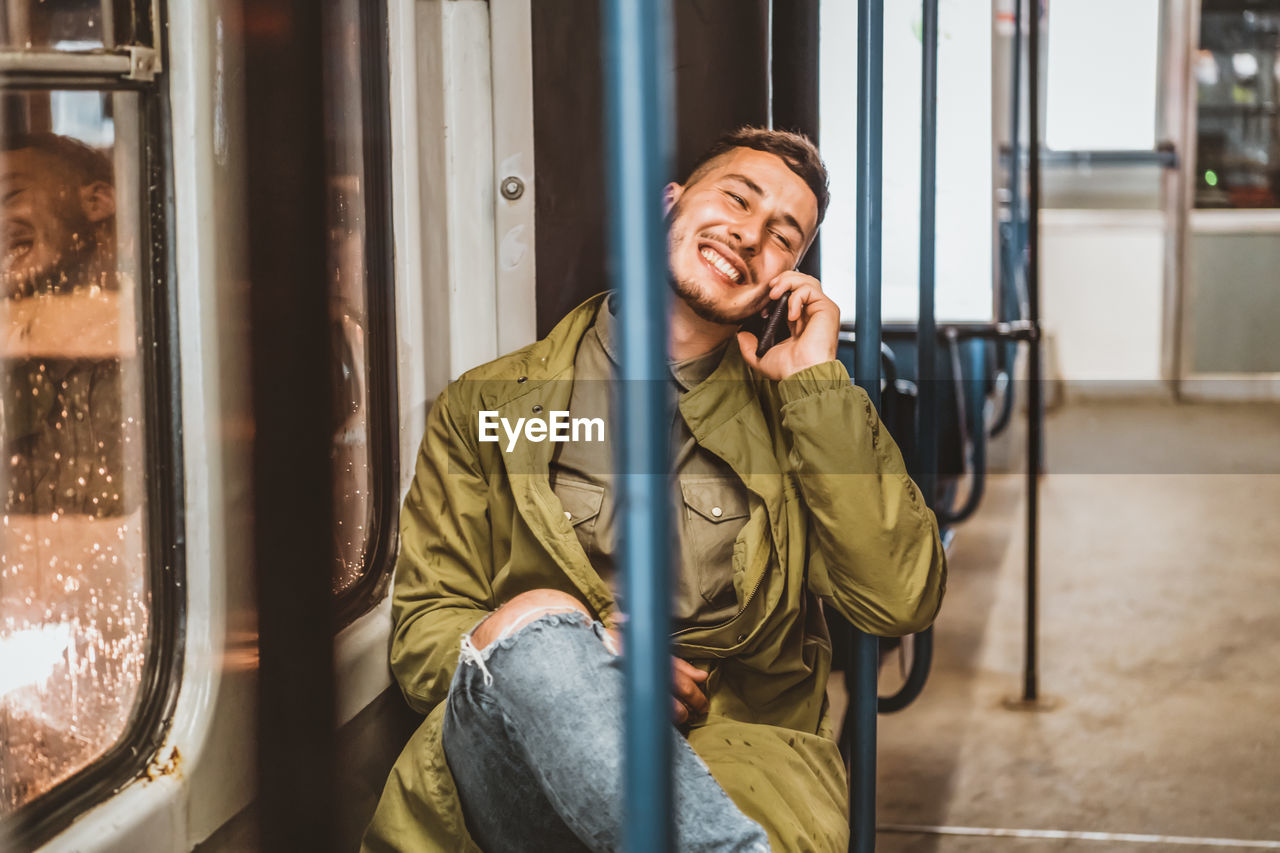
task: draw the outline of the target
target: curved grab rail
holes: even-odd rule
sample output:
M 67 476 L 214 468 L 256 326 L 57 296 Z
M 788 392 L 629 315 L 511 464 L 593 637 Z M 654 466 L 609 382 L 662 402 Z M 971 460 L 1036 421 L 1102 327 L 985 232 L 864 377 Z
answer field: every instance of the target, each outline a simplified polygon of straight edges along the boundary
M 997 438 L 1008 426 L 1012 419 L 1014 405 L 1014 381 L 1012 375 L 1012 368 L 1008 370 L 1001 370 L 997 375 L 997 386 L 1003 385 L 1000 408 L 994 421 L 987 429 L 987 438 Z M 1008 363 L 1012 366 L 1016 352 L 1016 343 L 1001 343 L 996 345 L 1002 347 L 1011 354 L 1007 359 Z
M 966 471 L 970 476 L 970 488 L 964 504 L 958 509 L 939 507 L 937 511 L 940 524 L 957 524 L 971 517 L 978 507 L 985 492 L 987 430 L 985 424 L 983 382 L 985 359 L 984 345 L 980 342 L 970 342 L 967 356 L 969 381 L 965 381 L 965 371 L 961 361 L 959 342 L 955 335 L 949 333 L 947 337 L 953 369 L 957 406 L 960 410 L 958 419 L 962 435 L 962 445 L 968 452 L 964 454 Z
M 895 693 L 889 696 L 879 696 L 877 702 L 878 713 L 894 713 L 902 710 L 913 702 L 921 694 L 931 669 L 933 641 L 933 628 L 931 626 L 914 636 L 912 662 L 907 678 L 901 688 Z

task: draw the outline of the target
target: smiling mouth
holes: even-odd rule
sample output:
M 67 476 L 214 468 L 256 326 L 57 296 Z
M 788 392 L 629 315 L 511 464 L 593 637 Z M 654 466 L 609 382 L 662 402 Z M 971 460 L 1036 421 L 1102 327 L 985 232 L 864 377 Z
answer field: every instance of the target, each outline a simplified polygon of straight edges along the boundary
M 703 245 L 699 250 L 701 256 L 705 262 L 733 284 L 740 284 L 744 277 L 742 271 L 726 257 L 714 248 L 708 245 Z

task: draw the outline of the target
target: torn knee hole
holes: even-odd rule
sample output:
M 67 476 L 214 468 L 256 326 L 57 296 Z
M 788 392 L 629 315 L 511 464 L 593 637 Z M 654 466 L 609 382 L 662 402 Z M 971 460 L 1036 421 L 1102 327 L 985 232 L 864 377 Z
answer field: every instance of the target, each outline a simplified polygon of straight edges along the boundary
M 509 622 L 500 632 L 493 642 L 499 642 L 526 625 L 545 615 L 564 613 L 581 613 L 581 609 L 573 606 L 563 605 L 545 605 L 547 606 L 534 607 L 520 613 Z
M 587 613 L 581 608 L 567 603 L 551 605 L 532 606 L 509 613 L 495 613 L 489 620 L 496 620 L 496 624 L 488 626 L 490 637 L 484 640 L 483 645 L 470 645 L 477 652 L 482 652 L 491 646 L 509 637 L 519 629 L 545 615 L 552 614 Z

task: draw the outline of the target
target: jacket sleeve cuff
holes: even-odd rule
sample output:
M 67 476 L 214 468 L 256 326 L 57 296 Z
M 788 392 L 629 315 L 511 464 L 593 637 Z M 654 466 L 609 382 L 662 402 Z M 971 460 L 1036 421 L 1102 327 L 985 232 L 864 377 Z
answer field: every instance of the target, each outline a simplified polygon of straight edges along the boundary
M 777 388 L 784 406 L 793 402 L 830 390 L 848 388 L 850 384 L 850 379 L 844 364 L 837 360 L 831 360 L 804 369 L 780 381 Z

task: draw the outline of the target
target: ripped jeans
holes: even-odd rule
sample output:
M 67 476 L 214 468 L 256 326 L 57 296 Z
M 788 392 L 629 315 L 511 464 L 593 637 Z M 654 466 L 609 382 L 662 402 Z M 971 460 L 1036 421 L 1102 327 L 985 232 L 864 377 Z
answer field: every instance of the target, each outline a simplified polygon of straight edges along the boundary
M 622 849 L 623 680 L 620 659 L 608 650 L 606 629 L 579 612 L 546 613 L 478 652 L 465 637 L 462 656 L 450 688 L 443 726 L 444 754 L 456 782 L 469 832 L 486 853 L 509 851 L 610 851 Z M 679 851 L 769 851 L 767 834 L 736 807 L 680 733 L 672 725 L 675 839 Z

